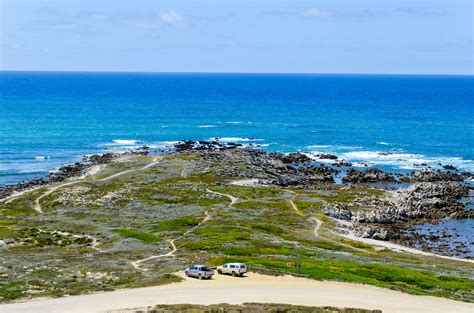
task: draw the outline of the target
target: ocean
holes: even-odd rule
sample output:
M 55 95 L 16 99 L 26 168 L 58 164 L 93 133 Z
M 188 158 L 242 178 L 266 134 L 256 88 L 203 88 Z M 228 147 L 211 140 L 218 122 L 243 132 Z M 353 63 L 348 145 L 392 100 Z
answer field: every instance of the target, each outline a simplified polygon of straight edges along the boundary
M 365 163 L 390 171 L 407 172 L 428 165 L 438 168 L 445 164 L 455 165 L 459 170 L 474 172 L 474 77 L 464 76 L 318 75 L 221 74 L 135 73 L 68 73 L 38 72 L 0 72 L 0 186 L 42 176 L 64 164 L 74 162 L 89 154 L 127 150 L 143 145 L 151 146 L 152 151 L 169 148 L 175 142 L 182 139 L 207 140 L 214 138 L 248 145 L 252 144 L 266 150 L 288 152 L 333 153 L 358 165 Z M 420 230 L 453 231 L 462 235 L 459 239 L 469 247 L 464 256 L 474 257 L 474 220 L 443 222 L 437 225 L 420 226 Z
M 451 164 L 462 170 L 474 171 L 474 77 L 467 76 L 312 75 L 137 73 L 66 73 L 44 72 L 0 72 L 0 185 L 9 184 L 34 177 L 42 177 L 62 164 L 73 162 L 88 154 L 122 150 L 145 144 L 155 148 L 165 147 L 180 139 L 206 140 L 217 137 L 223 140 L 255 145 L 267 150 L 288 152 L 295 151 L 334 153 L 357 164 L 364 162 L 394 171 L 411 171 L 421 164 Z

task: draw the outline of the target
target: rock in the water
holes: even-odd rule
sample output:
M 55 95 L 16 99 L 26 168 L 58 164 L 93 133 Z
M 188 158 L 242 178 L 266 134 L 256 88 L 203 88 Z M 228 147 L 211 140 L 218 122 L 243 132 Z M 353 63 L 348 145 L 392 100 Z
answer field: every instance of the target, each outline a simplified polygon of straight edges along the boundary
M 291 153 L 282 157 L 282 161 L 286 164 L 297 163 L 308 163 L 313 161 L 312 159 L 307 156 L 303 154 L 298 152 L 299 153 Z
M 447 170 L 457 171 L 458 169 L 454 166 L 449 164 L 445 164 L 444 166 L 443 164 L 443 168 Z
M 335 155 L 331 154 L 319 154 L 319 159 L 337 160 L 339 158 Z
M 338 161 L 334 163 L 333 162 L 333 166 L 340 167 L 351 167 L 352 165 L 352 163 L 346 160 L 342 160 Z

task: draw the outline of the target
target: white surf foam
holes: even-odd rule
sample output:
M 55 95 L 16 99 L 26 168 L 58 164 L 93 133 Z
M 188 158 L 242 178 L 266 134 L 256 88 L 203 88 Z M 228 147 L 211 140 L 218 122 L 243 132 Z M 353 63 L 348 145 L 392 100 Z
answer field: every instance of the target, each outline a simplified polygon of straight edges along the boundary
M 334 151 L 343 150 L 353 150 L 360 149 L 364 148 L 360 146 L 355 146 L 337 145 L 312 145 L 305 147 L 308 149 L 322 149 L 326 152 L 323 153 L 327 153 L 329 151 L 336 152 Z
M 49 156 L 38 155 L 40 156 L 35 156 L 35 159 L 38 160 L 44 160 L 52 158 Z
M 142 141 L 139 140 L 129 139 L 115 139 L 111 141 L 118 145 L 134 145 Z
M 152 149 L 169 149 L 174 147 L 174 145 L 179 143 L 181 141 L 157 141 L 159 142 L 154 142 L 148 145 L 147 146 Z
M 325 149 L 334 148 L 334 146 L 328 145 L 311 145 L 306 147 L 309 149 Z
M 228 124 L 236 124 L 234 125 L 243 124 L 253 124 L 253 122 L 249 122 L 237 121 L 231 121 L 227 122 L 224 123 Z
M 328 152 L 320 151 L 312 151 L 308 152 L 305 152 L 301 153 L 312 159 L 320 163 L 331 164 L 335 163 L 335 162 L 339 160 L 325 159 L 320 159 L 319 156 L 321 154 L 325 154 Z
M 196 127 L 200 128 L 216 128 L 221 126 L 218 125 L 200 125 Z
M 424 155 L 399 152 L 369 151 L 351 151 L 340 153 L 334 152 L 337 151 L 336 146 L 318 145 L 314 145 L 310 147 L 318 149 L 303 153 L 317 162 L 330 164 L 336 162 L 336 160 L 319 159 L 319 155 L 325 153 L 335 153 L 340 159 L 344 159 L 352 162 L 354 167 L 379 166 L 387 166 L 403 170 L 415 170 L 429 166 L 436 169 L 441 169 L 443 165 L 450 164 L 462 171 L 474 172 L 474 160 L 469 160 L 457 157 L 429 157 Z
M 381 165 L 392 166 L 400 169 L 413 170 L 424 167 L 427 165 L 436 168 L 440 168 L 444 165 L 448 164 L 453 165 L 461 170 L 465 170 L 472 171 L 474 168 L 474 160 L 468 160 L 457 157 L 430 157 L 420 154 L 398 153 L 394 153 L 378 151 L 350 151 L 352 152 L 343 153 L 339 156 L 348 160 L 361 163 L 367 163 L 370 165 Z
M 214 138 L 209 138 L 210 141 L 229 142 L 249 142 L 264 141 L 264 139 L 251 138 L 247 137 L 216 137 Z

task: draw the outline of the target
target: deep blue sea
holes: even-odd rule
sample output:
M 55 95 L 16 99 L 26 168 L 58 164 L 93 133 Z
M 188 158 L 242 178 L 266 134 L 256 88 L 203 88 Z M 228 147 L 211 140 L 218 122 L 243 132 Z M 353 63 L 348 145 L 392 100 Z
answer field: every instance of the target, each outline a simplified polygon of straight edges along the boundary
M 0 72 L 0 185 L 14 183 L 28 178 L 42 176 L 62 164 L 72 162 L 87 154 L 127 149 L 144 144 L 157 148 L 168 146 L 174 141 L 185 139 L 206 139 L 218 137 L 223 141 L 237 141 L 243 144 L 254 144 L 268 150 L 283 151 L 331 152 L 354 162 L 366 162 L 391 170 L 410 171 L 422 163 L 433 165 L 450 163 L 464 170 L 474 171 L 474 77 L 463 76 L 297 75 L 238 74 L 188 74 Z
M 170 147 L 174 141 L 183 139 L 206 140 L 219 137 L 221 141 L 234 141 L 245 145 L 252 144 L 268 150 L 285 152 L 302 151 L 316 154 L 322 152 L 334 153 L 359 165 L 364 163 L 394 171 L 410 171 L 425 163 L 438 168 L 442 164 L 453 164 L 461 170 L 474 171 L 474 77 L 448 76 L 304 75 L 224 74 L 68 73 L 0 72 L 0 185 L 9 184 L 34 177 L 41 177 L 63 164 L 79 160 L 83 155 L 129 149 L 145 144 L 155 149 Z M 442 222 L 437 226 L 439 231 L 456 231 L 470 250 L 463 256 L 474 257 L 474 220 Z

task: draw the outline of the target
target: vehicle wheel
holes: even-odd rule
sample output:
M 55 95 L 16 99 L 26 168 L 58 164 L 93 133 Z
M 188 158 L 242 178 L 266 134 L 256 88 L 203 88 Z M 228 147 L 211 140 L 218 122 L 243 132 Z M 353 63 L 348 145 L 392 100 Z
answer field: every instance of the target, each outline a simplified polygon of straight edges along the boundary
M 232 271 L 232 276 L 235 277 L 236 276 L 236 272 L 234 271 Z
M 241 278 L 242 277 L 244 276 L 244 273 L 241 273 L 239 274 Z
M 199 280 L 202 280 L 202 274 L 199 274 L 198 277 Z
M 222 270 L 218 270 L 218 272 L 217 270 L 218 274 L 222 274 Z
M 189 273 L 186 271 L 185 273 L 186 277 L 189 277 Z

